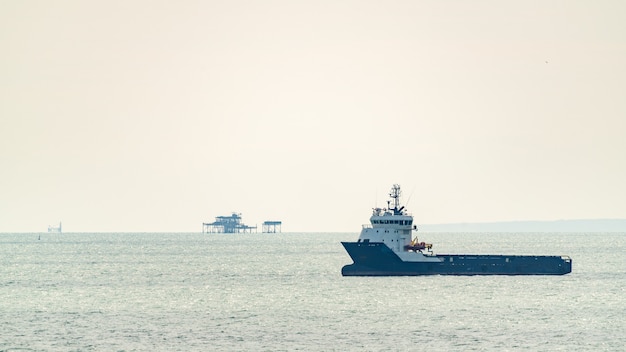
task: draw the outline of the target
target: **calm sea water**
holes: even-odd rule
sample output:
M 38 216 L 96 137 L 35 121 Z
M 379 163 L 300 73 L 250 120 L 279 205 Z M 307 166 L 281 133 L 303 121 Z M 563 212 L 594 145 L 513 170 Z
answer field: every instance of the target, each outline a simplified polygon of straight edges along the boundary
M 0 234 L 0 351 L 22 350 L 51 351 L 213 350 L 220 351 L 332 350 L 385 351 L 500 351 L 507 350 L 558 351 L 626 351 L 626 234 L 566 234 L 497 234 L 423 233 L 419 238 L 434 243 L 437 253 L 538 254 L 569 255 L 573 260 L 573 272 L 567 276 L 420 277 L 344 278 L 339 274 L 342 266 L 351 262 L 339 242 L 358 238 L 356 233 L 320 234 L 311 233 L 218 235 L 146 233 L 50 234 L 34 234 Z

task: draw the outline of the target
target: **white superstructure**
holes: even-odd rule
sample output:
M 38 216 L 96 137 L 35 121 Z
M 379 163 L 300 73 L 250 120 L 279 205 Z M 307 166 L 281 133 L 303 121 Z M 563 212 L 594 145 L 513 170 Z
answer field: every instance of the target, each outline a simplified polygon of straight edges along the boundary
M 370 220 L 370 224 L 364 224 L 357 242 L 382 242 L 400 257 L 404 261 L 440 261 L 422 253 L 423 249 L 430 250 L 433 245 L 417 241 L 417 237 L 413 238 L 412 232 L 417 230 L 416 225 L 413 225 L 413 216 L 407 213 L 404 206 L 400 206 L 400 202 L 401 190 L 399 184 L 394 184 L 389 195 L 391 199 L 388 203 L 387 209 L 374 208 Z

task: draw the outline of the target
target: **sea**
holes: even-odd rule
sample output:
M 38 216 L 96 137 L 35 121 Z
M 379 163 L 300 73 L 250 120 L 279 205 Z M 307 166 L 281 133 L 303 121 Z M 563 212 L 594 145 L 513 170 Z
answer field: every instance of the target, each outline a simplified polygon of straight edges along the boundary
M 432 233 L 419 233 L 420 240 L 434 244 L 433 251 L 443 254 L 515 254 L 568 255 L 573 261 L 573 273 L 562 276 L 464 276 L 382 277 L 341 277 L 341 267 L 352 262 L 339 242 L 356 240 L 358 233 L 201 234 L 197 233 L 39 233 L 0 234 L 0 351 L 520 351 L 626 351 L 626 233 Z

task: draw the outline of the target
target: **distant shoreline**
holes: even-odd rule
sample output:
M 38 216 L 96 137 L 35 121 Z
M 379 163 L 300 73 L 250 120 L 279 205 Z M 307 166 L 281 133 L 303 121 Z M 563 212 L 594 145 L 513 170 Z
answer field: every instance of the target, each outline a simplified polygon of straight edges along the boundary
M 425 224 L 418 227 L 420 231 L 429 232 L 626 232 L 626 219 L 581 219 L 579 220 L 532 221 L 514 221 L 496 222 L 474 223 Z
M 416 223 L 417 227 L 420 232 L 570 232 L 574 233 L 589 232 L 611 232 L 626 233 L 626 219 L 577 219 L 575 220 L 533 221 L 511 221 L 472 223 L 459 223 L 425 224 Z M 195 234 L 200 232 L 190 231 L 111 231 L 78 231 L 64 232 L 63 234 L 53 233 L 49 233 L 45 231 L 0 231 L 0 234 L 43 234 L 60 236 L 72 234 L 82 234 L 86 233 L 97 234 L 110 234 L 115 233 L 138 234 Z M 301 231 L 283 231 L 284 234 L 311 233 L 354 233 L 355 231 Z M 252 234 L 272 235 L 259 232 Z

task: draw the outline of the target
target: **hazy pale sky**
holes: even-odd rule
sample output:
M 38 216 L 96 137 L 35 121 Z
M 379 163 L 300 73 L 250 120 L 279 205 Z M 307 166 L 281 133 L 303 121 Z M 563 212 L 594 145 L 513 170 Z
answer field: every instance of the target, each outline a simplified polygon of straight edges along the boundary
M 283 220 L 283 231 L 359 231 L 375 205 L 384 206 L 392 183 L 401 183 L 409 209 L 420 223 L 504 221 L 626 217 L 626 2 L 618 1 L 120 1 L 0 1 L 0 232 L 43 231 L 62 220 L 66 231 L 201 231 L 201 223 L 239 211 L 247 224 L 260 226 L 264 220 Z

